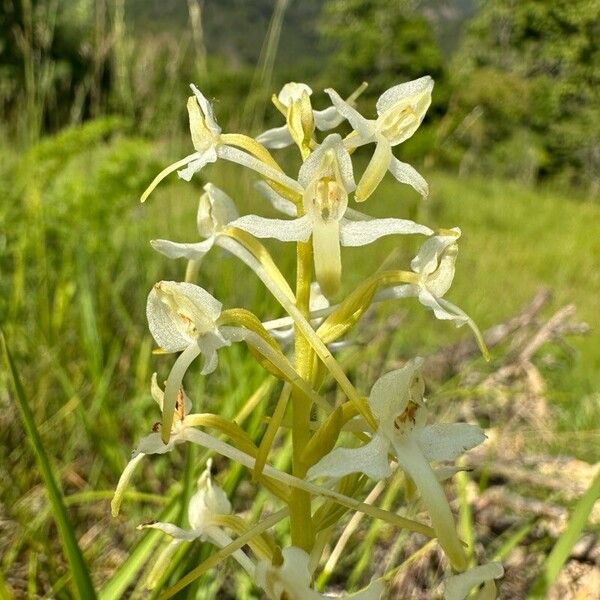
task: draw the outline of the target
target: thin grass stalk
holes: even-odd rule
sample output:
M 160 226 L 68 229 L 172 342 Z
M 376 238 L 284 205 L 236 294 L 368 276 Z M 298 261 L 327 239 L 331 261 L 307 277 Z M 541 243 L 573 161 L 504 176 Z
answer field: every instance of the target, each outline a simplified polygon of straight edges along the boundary
M 52 466 L 36 426 L 34 416 L 23 389 L 17 369 L 9 350 L 3 333 L 0 331 L 0 343 L 4 357 L 5 365 L 11 377 L 15 395 L 23 423 L 30 443 L 35 455 L 52 507 L 66 558 L 69 564 L 73 579 L 74 587 L 78 597 L 85 600 L 92 600 L 96 598 L 96 594 L 88 568 L 78 543 L 75 532 L 63 500 L 63 495 L 59 485 L 54 476 Z

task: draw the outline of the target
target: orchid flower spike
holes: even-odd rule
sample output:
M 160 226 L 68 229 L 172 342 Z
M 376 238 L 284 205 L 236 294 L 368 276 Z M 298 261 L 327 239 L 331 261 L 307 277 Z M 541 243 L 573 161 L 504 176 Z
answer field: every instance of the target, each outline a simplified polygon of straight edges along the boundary
M 303 115 L 305 120 L 309 120 L 312 126 L 311 135 L 314 131 L 314 127 L 321 131 L 327 131 L 340 125 L 344 118 L 333 105 L 323 110 L 312 110 L 309 99 L 314 92 L 308 85 L 303 83 L 289 82 L 283 86 L 278 95 L 274 97 L 274 101 L 285 115 L 288 122 L 283 126 L 267 130 L 258 136 L 256 140 L 268 148 L 279 149 L 287 147 L 294 142 L 290 129 L 290 122 L 294 121 L 294 112 L 300 113 L 306 113 L 305 105 L 312 113 L 312 117 L 307 119 L 306 114 Z M 361 85 L 346 101 L 349 105 L 353 106 L 355 100 L 365 88 Z
M 367 119 L 346 102 L 332 89 L 325 90 L 329 95 L 337 111 L 347 119 L 355 131 L 346 140 L 348 147 L 356 147 L 370 143 L 376 143 L 376 148 L 372 158 L 358 185 L 355 196 L 357 201 L 364 201 L 370 196 L 382 179 L 388 169 L 399 182 L 411 185 L 422 196 L 428 196 L 428 186 L 423 177 L 411 166 L 396 159 L 392 153 L 392 148 L 410 138 L 420 125 L 431 102 L 431 95 L 434 83 L 431 77 L 426 76 L 419 79 L 397 85 L 389 89 L 380 96 L 376 105 L 378 117 L 373 120 Z
M 203 241 L 195 243 L 179 243 L 161 239 L 151 241 L 152 247 L 169 258 L 185 258 L 199 262 L 214 245 L 218 235 L 228 224 L 239 216 L 238 212 L 232 199 L 223 191 L 211 183 L 207 183 L 204 187 L 205 192 L 200 196 L 197 214 L 197 229 Z
M 304 215 L 292 220 L 269 219 L 252 215 L 244 216 L 232 222 L 230 226 L 244 230 L 260 238 L 273 238 L 282 241 L 307 241 L 312 235 L 316 278 L 326 296 L 334 294 L 340 286 L 342 268 L 340 246 L 360 246 L 369 244 L 386 235 L 399 234 L 422 234 L 429 235 L 433 232 L 428 228 L 409 220 L 389 218 L 354 221 L 348 218 L 348 196 L 355 188 L 351 159 L 338 134 L 331 134 L 324 141 L 304 162 L 299 173 L 299 181 L 303 188 L 303 203 Z
M 466 599 L 472 589 L 476 586 L 484 585 L 482 587 L 474 597 L 474 600 L 494 600 L 496 597 L 496 587 L 494 580 L 503 577 L 504 571 L 501 563 L 493 562 L 472 568 L 463 573 L 448 578 L 445 583 L 445 587 L 444 600 L 462 600 Z
M 476 446 L 484 441 L 485 435 L 478 426 L 462 423 L 426 425 L 426 410 L 423 398 L 424 386 L 422 374 L 422 358 L 410 360 L 403 368 L 388 373 L 379 378 L 373 386 L 369 399 L 370 408 L 378 424 L 377 430 L 367 444 L 358 448 L 337 448 L 324 457 L 307 472 L 309 477 L 325 476 L 339 479 L 351 473 L 363 473 L 375 480 L 384 479 L 391 474 L 388 454 L 392 453 L 401 469 L 413 480 L 420 493 L 440 542 L 456 568 L 463 570 L 466 566 L 466 558 L 460 541 L 457 536 L 451 511 L 442 487 L 429 463 L 433 461 L 453 461 L 463 452 Z
M 262 560 L 257 564 L 255 574 L 255 583 L 262 588 L 270 600 L 280 600 L 284 598 L 288 600 L 320 600 L 331 598 L 316 591 L 310 586 L 311 578 L 309 567 L 309 555 L 302 549 L 292 546 L 283 549 L 281 553 L 283 558 L 282 564 L 278 566 L 274 565 L 269 561 Z M 342 599 L 367 600 L 378 600 L 383 592 L 383 586 L 380 580 L 375 580 L 366 589 L 354 594 L 341 596 Z
M 211 473 L 212 461 L 209 460 L 205 469 L 198 480 L 196 493 L 191 497 L 188 507 L 188 515 L 189 529 L 183 529 L 172 523 L 152 522 L 139 525 L 137 529 L 154 529 L 162 531 L 174 539 L 158 559 L 152 571 L 156 571 L 161 567 L 167 567 L 166 561 L 162 558 L 172 556 L 173 552 L 184 542 L 191 542 L 198 539 L 209 542 L 222 549 L 234 540 L 218 525 L 219 517 L 230 514 L 233 509 L 223 489 L 212 481 Z M 240 565 L 252 576 L 254 575 L 254 564 L 243 551 L 237 550 L 233 555 Z
M 195 85 L 191 84 L 193 95 L 188 98 L 187 107 L 188 111 L 190 132 L 195 152 L 167 167 L 157 175 L 140 198 L 144 202 L 161 180 L 171 173 L 177 171 L 179 177 L 188 181 L 207 164 L 216 162 L 218 158 L 236 163 L 251 169 L 268 179 L 275 182 L 296 193 L 300 192 L 298 183 L 284 174 L 282 170 L 278 169 L 248 152 L 253 150 L 252 145 L 256 145 L 256 141 L 241 136 L 237 136 L 238 146 L 241 142 L 248 151 L 242 150 L 228 143 L 228 137 L 222 131 L 216 120 L 211 104 Z M 261 147 L 264 154 L 265 149 Z

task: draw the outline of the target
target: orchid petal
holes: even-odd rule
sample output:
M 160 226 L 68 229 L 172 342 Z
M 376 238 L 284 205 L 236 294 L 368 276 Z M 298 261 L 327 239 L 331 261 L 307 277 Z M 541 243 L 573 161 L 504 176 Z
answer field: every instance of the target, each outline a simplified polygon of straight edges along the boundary
M 416 441 L 410 436 L 396 436 L 393 442 L 396 453 L 396 458 L 400 467 L 411 477 L 420 492 L 422 501 L 425 505 L 431 519 L 432 525 L 441 544 L 455 568 L 463 570 L 466 566 L 466 557 L 460 541 L 457 535 L 453 517 L 445 494 L 433 471 L 423 455 Z
M 373 141 L 375 133 L 375 126 L 374 121 L 367 120 L 355 109 L 349 104 L 343 100 L 335 90 L 330 88 L 325 91 L 329 96 L 336 110 L 348 121 L 355 131 L 363 138 L 362 142 L 367 143 Z
M 269 186 L 265 181 L 259 181 L 255 183 L 255 187 L 259 193 L 267 199 L 276 210 L 289 216 L 296 217 L 297 215 L 297 209 L 295 204 L 279 194 Z
M 334 220 L 325 222 L 318 218 L 313 222 L 312 233 L 312 237 L 315 271 L 316 278 L 324 294 L 329 295 L 335 294 L 340 287 L 342 266 L 341 261 L 340 238 L 340 223 Z
M 200 260 L 207 254 L 214 244 L 214 236 L 197 243 L 179 243 L 161 239 L 155 240 L 151 240 L 150 244 L 155 250 L 168 257 L 174 259 L 181 258 L 185 258 L 189 260 Z
M 310 587 L 311 574 L 309 568 L 309 555 L 302 549 L 292 546 L 282 549 L 283 562 L 281 566 L 274 566 L 268 561 L 260 561 L 256 567 L 255 578 L 256 584 L 262 588 L 271 600 L 279 600 L 284 597 L 290 600 L 322 600 L 323 596 Z
M 313 111 L 313 114 L 316 127 L 321 131 L 326 131 L 334 128 L 340 125 L 345 118 L 339 113 L 335 106 L 331 106 L 325 109 Z
M 288 126 L 287 124 L 280 127 L 270 129 L 265 131 L 256 137 L 256 141 L 268 148 L 277 149 L 281 149 L 290 146 L 293 142 Z
M 190 181 L 193 175 L 198 172 L 207 164 L 216 162 L 218 156 L 215 147 L 209 147 L 209 148 L 201 152 L 198 157 L 188 163 L 185 168 L 177 171 L 178 176 L 185 181 Z
M 354 190 L 356 186 L 354 180 L 352 162 L 349 154 L 342 142 L 340 134 L 329 134 L 322 143 L 304 162 L 299 171 L 298 180 L 300 184 L 306 188 L 316 179 L 324 177 L 338 178 L 338 174 L 333 169 L 334 164 L 339 170 L 339 174 L 341 177 L 341 182 L 346 192 L 348 193 Z M 326 157 L 331 151 L 335 155 L 335 161 L 331 164 L 326 164 Z
M 420 175 L 416 169 L 409 164 L 400 161 L 396 158 L 392 156 L 389 166 L 389 170 L 394 177 L 400 182 L 410 185 L 414 189 L 423 197 L 427 197 L 429 193 L 429 188 L 425 179 Z
M 422 380 L 420 372 L 424 360 L 418 357 L 408 362 L 404 367 L 387 373 L 380 377 L 372 387 L 369 399 L 369 404 L 373 413 L 381 427 L 393 426 L 394 419 L 405 410 L 411 398 L 411 393 Z
M 236 206 L 232 199 L 222 190 L 211 183 L 207 183 L 204 187 L 205 193 L 201 195 L 199 202 L 197 216 L 197 225 L 200 235 L 204 238 L 209 238 L 222 229 L 239 216 Z
M 423 275 L 431 275 L 439 268 L 440 263 L 448 248 L 457 241 L 461 234 L 460 228 L 453 228 L 450 235 L 437 235 L 425 241 L 419 250 L 417 255 L 411 262 L 411 268 L 416 272 Z
M 151 433 L 140 440 L 137 447 L 136 452 L 146 455 L 159 454 L 163 454 L 172 450 L 177 440 L 173 435 L 167 444 L 164 444 L 159 433 Z
M 156 342 L 160 347 L 168 352 L 177 352 L 183 350 L 196 341 L 199 336 L 216 328 L 215 322 L 221 314 L 222 304 L 204 289 L 194 284 L 183 282 L 161 281 L 154 286 L 149 294 L 147 304 L 147 315 L 150 331 Z
M 468 317 L 452 312 L 441 306 L 439 299 L 426 289 L 422 288 L 419 292 L 418 298 L 421 304 L 432 310 L 436 318 L 442 320 L 450 320 L 454 322 L 457 327 L 459 327 L 465 324 L 469 321 Z
M 363 246 L 371 243 L 387 235 L 403 234 L 419 234 L 430 235 L 434 232 L 427 227 L 416 223 L 410 220 L 390 218 L 373 220 L 356 222 L 343 219 L 340 224 L 340 238 L 342 246 Z
M 173 524 L 160 522 L 153 522 L 139 525 L 137 529 L 155 529 L 163 532 L 175 539 L 185 541 L 192 541 L 200 537 L 200 533 L 193 531 L 185 530 Z
M 338 479 L 352 473 L 363 473 L 372 479 L 379 480 L 387 478 L 391 473 L 388 457 L 390 442 L 387 438 L 376 433 L 367 444 L 357 448 L 337 448 L 325 456 L 307 471 L 307 477 L 312 478 L 324 476 Z
M 500 562 L 493 562 L 472 568 L 463 573 L 449 577 L 445 583 L 445 591 L 444 596 L 445 600 L 464 600 L 467 596 L 472 588 L 485 582 L 489 582 L 503 576 L 504 570 Z
M 120 477 L 113 497 L 111 501 L 111 513 L 113 517 L 117 516 L 127 487 L 128 486 L 134 471 L 137 466 L 143 459 L 145 455 L 142 453 L 135 453 L 125 467 Z
M 201 109 L 208 129 L 217 137 L 221 132 L 221 128 L 216 121 L 210 102 L 206 98 L 194 84 L 190 84 L 190 88 L 194 94 Z
M 453 460 L 465 452 L 484 442 L 486 437 L 481 428 L 475 425 L 464 423 L 444 423 L 423 427 L 414 433 L 418 444 L 426 459 L 430 461 L 438 461 Z
M 434 85 L 433 79 L 429 76 L 425 76 L 418 79 L 394 86 L 385 91 L 379 98 L 376 104 L 377 115 L 381 115 L 389 110 L 393 109 L 399 102 L 416 97 L 424 93 L 431 95 Z
M 277 97 L 280 102 L 285 106 L 288 107 L 293 103 L 300 100 L 303 94 L 307 94 L 310 98 L 313 92 L 309 85 L 304 83 L 292 82 L 288 82 L 281 89 Z
M 230 227 L 234 227 L 245 231 L 258 238 L 271 238 L 286 242 L 291 241 L 307 241 L 311 234 L 311 221 L 309 217 L 305 216 L 292 220 L 270 219 L 253 215 L 247 215 L 241 217 L 230 223 Z
M 363 202 L 372 194 L 382 180 L 388 170 L 392 157 L 392 151 L 390 143 L 385 137 L 380 135 L 377 139 L 376 147 L 371 159 L 361 178 L 356 189 L 355 198 L 356 202 Z

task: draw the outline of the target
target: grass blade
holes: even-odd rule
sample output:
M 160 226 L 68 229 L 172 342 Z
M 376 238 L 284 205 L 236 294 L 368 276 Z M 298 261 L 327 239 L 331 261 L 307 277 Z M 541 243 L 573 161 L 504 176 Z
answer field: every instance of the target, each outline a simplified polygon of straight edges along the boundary
M 567 560 L 585 525 L 596 501 L 600 498 L 600 473 L 598 473 L 589 488 L 576 504 L 565 530 L 561 535 L 542 566 L 542 571 L 532 588 L 530 597 L 546 597 L 546 593 L 556 580 L 564 564 Z
M 117 600 L 123 597 L 129 586 L 147 561 L 164 534 L 156 529 L 148 532 L 136 546 L 124 562 L 100 591 L 99 596 L 99 600 Z M 176 517 L 181 507 L 180 496 L 171 501 L 169 505 L 161 512 L 158 518 L 161 521 L 172 522 Z
M 28 438 L 33 450 L 46 488 L 67 560 L 69 564 L 78 598 L 87 600 L 97 598 L 88 568 L 78 544 L 77 539 L 65 506 L 61 490 L 54 476 L 51 464 L 36 426 L 32 411 L 28 403 L 14 362 L 10 353 L 3 333 L 0 331 L 0 344 L 2 348 L 7 369 L 11 376 L 17 402 L 21 416 Z

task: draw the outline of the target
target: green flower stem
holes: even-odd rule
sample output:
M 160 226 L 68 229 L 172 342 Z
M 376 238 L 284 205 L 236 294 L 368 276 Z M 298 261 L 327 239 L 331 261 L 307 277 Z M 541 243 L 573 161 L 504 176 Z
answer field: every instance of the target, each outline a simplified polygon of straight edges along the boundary
M 295 304 L 273 278 L 272 273 L 274 272 L 278 278 L 285 280 L 272 261 L 268 261 L 272 272 L 267 271 L 262 262 L 268 254 L 263 246 L 253 241 L 250 237 L 235 229 L 223 231 L 217 242 L 218 245 L 226 249 L 239 258 L 253 270 L 294 321 L 297 331 L 301 332 L 342 389 L 350 401 L 355 404 L 359 412 L 374 431 L 378 428 L 369 408 L 321 339 L 314 330 L 307 319 L 308 313 L 304 316 L 299 309 L 300 304 Z M 312 256 L 310 261 L 308 267 L 310 270 L 312 263 Z
M 311 406 L 299 392 L 295 389 L 292 394 L 291 403 L 292 413 L 293 475 L 299 478 L 304 478 L 308 467 L 304 463 L 303 459 L 304 449 L 310 440 L 310 416 Z M 310 494 L 303 490 L 293 488 L 290 499 L 290 523 L 292 544 L 310 553 L 314 544 L 314 530 L 311 512 L 311 501 Z M 299 242 L 297 246 L 297 267 L 296 306 L 304 318 L 308 318 L 309 313 L 310 285 L 312 277 L 312 246 L 308 243 Z M 297 373 L 306 380 L 310 380 L 313 355 L 311 345 L 296 324 L 295 341 L 295 365 Z

